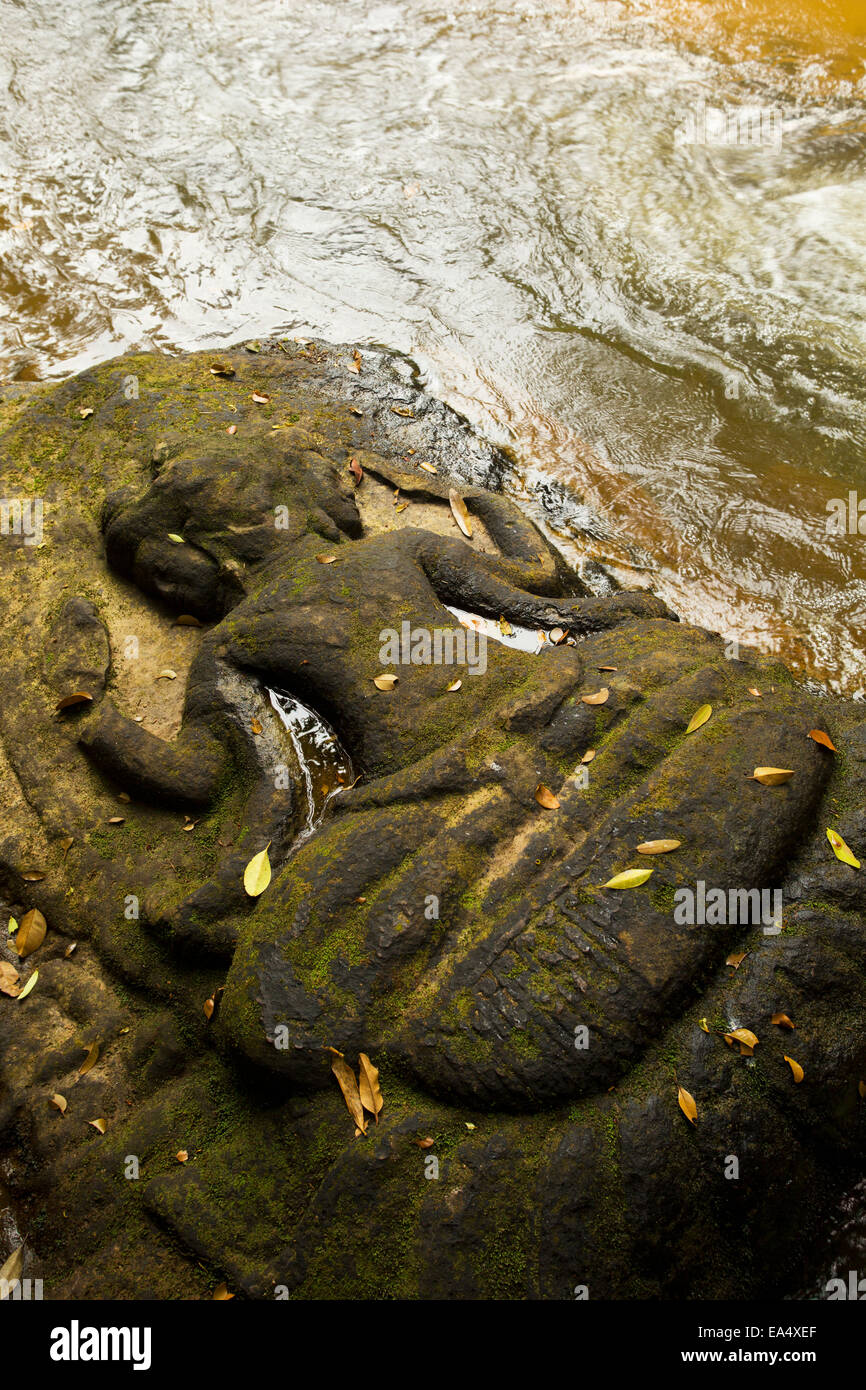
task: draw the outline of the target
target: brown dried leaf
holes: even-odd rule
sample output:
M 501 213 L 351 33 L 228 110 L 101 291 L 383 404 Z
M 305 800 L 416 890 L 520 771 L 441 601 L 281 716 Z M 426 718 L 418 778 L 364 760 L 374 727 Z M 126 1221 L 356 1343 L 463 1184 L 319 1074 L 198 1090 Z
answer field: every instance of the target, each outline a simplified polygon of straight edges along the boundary
M 104 1118 L 98 1118 L 85 1122 L 89 1125 L 96 1129 L 100 1134 L 104 1134 L 106 1129 L 106 1122 Z
M 361 483 L 364 475 L 363 470 L 355 457 L 350 460 L 348 467 L 354 478 L 357 485 Z
M 226 1285 L 223 1281 L 215 1288 L 213 1296 L 213 1301 L 228 1301 L 236 1296 L 229 1292 Z
M 794 774 L 794 770 L 771 767 L 755 767 L 752 779 L 763 785 L 770 786 L 780 785 L 789 781 Z
M 425 1137 L 425 1138 L 416 1140 L 417 1146 L 422 1149 L 428 1149 L 432 1147 L 435 1141 L 432 1137 Z
M 771 1024 L 781 1026 L 787 1029 L 791 1030 L 795 1029 L 795 1025 L 786 1013 L 775 1013 L 771 1018 Z
M 837 751 L 829 736 L 823 730 L 814 729 L 808 732 L 808 737 L 817 743 L 833 752 Z
M 376 1124 L 384 1103 L 378 1079 L 379 1075 L 378 1069 L 372 1064 L 367 1054 L 359 1053 L 359 1093 L 363 1107 L 375 1116 Z
M 46 876 L 45 872 L 37 869 L 28 869 L 23 872 L 21 876 L 25 882 L 39 882 L 44 880 Z
M 735 970 L 739 968 L 743 961 L 749 953 L 747 952 L 737 952 L 729 955 L 726 959 L 725 964 L 733 967 Z
M 47 929 L 47 923 L 45 918 L 39 910 L 34 908 L 28 911 L 22 918 L 19 930 L 15 938 L 15 943 L 19 958 L 23 959 L 30 955 L 40 947 L 44 940 Z
M 561 804 L 558 798 L 546 785 L 539 783 L 536 788 L 534 794 L 536 802 L 545 809 L 555 809 L 559 808 Z
M 49 1103 L 59 1111 L 63 1116 L 66 1112 L 68 1107 L 68 1103 L 65 1097 L 59 1093 L 55 1093 L 50 1098 Z
M 111 825 L 117 825 L 125 823 L 125 817 L 116 816 L 108 819 L 107 823 Z
M 354 1120 L 357 1127 L 362 1133 L 366 1133 L 367 1122 L 361 1100 L 358 1085 L 353 1072 L 342 1057 L 335 1057 L 332 1063 L 332 1070 L 337 1080 L 344 1097 L 348 1109 Z
M 227 435 L 234 435 L 237 431 L 237 425 L 231 424 L 226 430 Z
M 162 679 L 173 680 L 177 679 L 177 674 L 172 668 L 166 668 L 159 672 L 156 679 Z
M 596 750 L 590 749 L 586 751 L 581 760 L 581 764 L 587 764 L 594 760 L 596 754 Z
M 592 706 L 600 706 L 607 702 L 610 693 L 608 687 L 602 687 L 599 691 L 589 695 L 585 695 L 581 697 L 582 702 Z
M 187 1163 L 189 1156 L 188 1151 L 182 1149 L 175 1155 L 176 1159 L 179 1163 Z
M 21 992 L 18 983 L 20 977 L 19 973 L 11 963 L 4 961 L 0 961 L 0 993 L 12 998 L 17 998 Z
M 253 718 L 250 725 L 251 731 L 255 736 L 261 735 L 263 731 L 263 727 L 261 723 L 257 718 Z
M 66 948 L 64 952 L 64 957 L 69 958 L 74 953 L 77 948 L 77 941 L 72 941 Z
M 726 1041 L 734 1041 L 743 1044 L 752 1049 L 759 1044 L 759 1040 L 751 1030 L 744 1028 L 738 1028 L 724 1034 Z
M 397 675 L 390 673 L 383 673 L 373 678 L 373 682 L 379 691 L 392 691 L 400 679 Z
M 431 474 L 436 474 L 438 471 L 433 465 L 426 461 L 417 463 L 419 468 Z
M 213 363 L 209 369 L 211 374 L 216 377 L 229 379 L 235 376 L 235 368 L 229 365 L 218 363 Z
M 64 696 L 56 702 L 56 710 L 60 711 L 94 701 L 93 697 L 90 693 L 82 691 L 77 691 Z
M 320 563 L 329 565 L 335 563 L 338 557 L 336 555 L 316 554 L 316 560 Z
M 751 687 L 747 689 L 749 694 L 756 698 L 763 698 L 761 693 L 756 687 Z
M 188 627 L 201 628 L 203 625 L 199 619 L 193 615 L 187 614 L 181 614 L 175 620 L 172 626 L 181 627 Z
M 60 846 L 63 851 L 64 860 L 74 843 L 73 837 L 67 836 L 62 839 L 59 843 Z
M 618 671 L 618 668 L 611 666 L 600 666 L 596 668 L 599 672 L 614 672 Z
M 459 528 L 465 537 L 471 539 L 473 534 L 471 521 L 465 501 L 456 490 L 452 489 L 449 492 L 449 501 L 452 513 Z
M 84 1075 L 94 1066 L 100 1054 L 99 1042 L 95 1042 L 90 1045 L 89 1050 L 85 1059 L 79 1068 L 79 1074 Z
M 251 398 L 254 402 L 260 404 L 265 404 L 270 402 L 270 396 L 263 393 L 253 392 Z
M 682 842 L 675 839 L 660 839 L 643 842 L 637 846 L 637 852 L 642 854 L 649 855 L 663 854 L 672 852 L 680 847 Z
M 408 407 L 391 406 L 391 412 L 405 418 L 414 418 L 412 410 Z

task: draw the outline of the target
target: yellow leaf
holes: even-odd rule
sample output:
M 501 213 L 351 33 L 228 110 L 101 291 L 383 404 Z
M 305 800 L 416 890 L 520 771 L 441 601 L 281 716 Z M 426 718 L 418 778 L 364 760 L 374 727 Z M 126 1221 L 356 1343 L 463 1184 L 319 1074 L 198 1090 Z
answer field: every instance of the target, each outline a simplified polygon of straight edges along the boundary
M 335 555 L 317 554 L 316 559 L 319 563 L 326 564 L 332 564 L 336 562 L 338 557 Z
M 699 1020 L 699 1026 L 705 1033 L 709 1034 L 710 1030 L 707 1019 L 705 1017 Z
M 814 729 L 808 732 L 808 737 L 817 743 L 833 752 L 837 751 L 829 736 L 823 730 Z
M 704 704 L 696 711 L 685 730 L 686 734 L 691 734 L 706 723 L 710 718 L 713 712 L 712 706 L 708 704 Z
M 93 1042 L 90 1047 L 86 1057 L 79 1069 L 79 1074 L 84 1075 L 94 1066 L 100 1054 L 99 1042 Z
M 58 700 L 55 707 L 58 712 L 84 703 L 93 702 L 93 697 L 90 693 L 83 691 L 76 691 L 65 696 Z
M 61 1114 L 65 1114 L 68 1107 L 68 1104 L 64 1096 L 58 1093 L 54 1093 L 50 1099 L 50 1104 L 59 1110 Z
M 581 760 L 581 764 L 588 764 L 596 757 L 596 750 L 590 749 L 586 751 Z
M 660 839 L 644 842 L 637 846 L 637 852 L 647 855 L 663 854 L 671 852 L 679 848 L 682 842 L 675 839 Z
M 244 884 L 245 890 L 249 896 L 256 897 L 262 894 L 268 886 L 271 880 L 271 867 L 267 851 L 271 842 L 268 842 L 268 846 L 252 858 L 247 865 L 244 872 Z
M 378 690 L 387 691 L 393 690 L 399 679 L 397 675 L 390 673 L 383 673 L 372 679 Z
M 214 1291 L 213 1297 L 213 1301 L 228 1301 L 236 1296 L 229 1292 L 224 1282 L 217 1285 Z
M 448 693 L 459 691 L 462 687 L 462 680 L 458 679 L 450 684 L 446 689 Z
M 438 470 L 433 465 L 428 462 L 419 462 L 418 467 L 423 470 L 432 474 L 436 474 Z
M 357 1127 L 362 1133 L 366 1133 L 367 1122 L 364 1112 L 358 1086 L 353 1071 L 342 1057 L 335 1057 L 332 1063 L 332 1070 L 337 1080 L 344 1097 L 348 1109 Z
M 88 1121 L 86 1123 L 96 1129 L 100 1134 L 104 1134 L 106 1129 L 106 1121 L 102 1118 L 99 1118 Z
M 19 924 L 15 918 L 10 916 L 8 926 L 8 933 L 10 936 L 16 933 L 19 929 Z
M 177 1161 L 180 1163 L 187 1163 L 189 1156 L 188 1151 L 184 1150 L 180 1150 L 175 1156 Z
M 177 679 L 177 674 L 172 668 L 166 668 L 158 673 L 156 679 L 164 679 L 173 680 Z
M 367 1054 L 360 1052 L 359 1057 L 360 1066 L 359 1073 L 359 1092 L 361 1101 L 364 1108 L 374 1115 L 377 1123 L 379 1114 L 383 1108 L 384 1102 L 381 1092 L 378 1079 L 379 1074 L 378 1069 L 373 1066 Z
M 770 786 L 780 785 L 788 782 L 794 774 L 794 770 L 771 767 L 755 767 L 753 775 L 753 779 L 763 785 Z
M 457 524 L 462 533 L 468 538 L 472 538 L 472 529 L 471 520 L 464 500 L 456 490 L 452 489 L 449 493 L 449 501 L 452 513 Z
M 184 544 L 184 538 L 180 535 L 176 533 L 167 533 L 169 539 L 173 542 L 177 544 Z
M 514 630 L 512 626 L 504 616 L 500 616 L 499 621 L 499 627 L 501 635 L 508 637 L 514 635 Z
M 771 1019 L 771 1024 L 781 1026 L 792 1031 L 795 1027 L 795 1025 L 786 1013 L 775 1013 Z
M 538 804 L 546 809 L 555 809 L 559 808 L 561 803 L 558 798 L 546 785 L 539 783 L 535 790 L 535 799 Z
M 784 1059 L 789 1065 L 791 1069 L 795 1083 L 798 1084 L 804 1079 L 804 1071 L 801 1065 L 789 1056 L 784 1055 Z
M 755 1034 L 750 1030 L 746 1028 L 737 1028 L 724 1035 L 727 1040 L 734 1040 L 752 1049 L 759 1044 L 759 1040 Z
M 738 969 L 742 962 L 746 957 L 749 952 L 737 952 L 729 955 L 726 959 L 725 964 L 733 967 L 735 970 Z
M 647 881 L 654 871 L 653 869 L 630 869 L 616 875 L 602 886 L 606 888 L 627 889 L 638 887 Z
M 28 979 L 26 983 L 17 996 L 18 1002 L 21 1002 L 33 989 L 38 979 L 39 972 L 38 969 L 33 971 L 32 975 Z
M 836 831 L 828 828 L 826 832 L 828 840 L 837 858 L 841 861 L 857 869 L 861 867 L 860 862 L 854 855 L 846 843 Z
M 688 1120 L 694 1125 L 698 1114 L 696 1102 L 690 1093 L 678 1083 L 678 1102 L 681 1109 Z
M 598 706 L 606 703 L 609 698 L 609 688 L 603 687 L 597 692 L 587 695 L 581 696 L 581 701 L 591 706 Z

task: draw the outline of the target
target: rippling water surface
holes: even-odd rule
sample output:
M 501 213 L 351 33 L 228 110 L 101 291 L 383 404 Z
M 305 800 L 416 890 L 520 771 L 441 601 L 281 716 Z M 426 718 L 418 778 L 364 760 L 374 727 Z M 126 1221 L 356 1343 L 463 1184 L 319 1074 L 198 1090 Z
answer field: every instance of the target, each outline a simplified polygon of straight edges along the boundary
M 347 0 L 251 0 L 239 7 L 198 0 L 1 0 L 0 81 L 6 93 L 0 130 L 1 369 L 7 377 L 60 376 L 134 345 L 186 348 L 279 328 L 394 346 L 414 354 L 430 385 L 495 437 L 514 443 L 526 465 L 512 483 L 567 542 L 572 535 L 636 583 L 653 583 L 684 615 L 771 650 L 850 693 L 865 689 L 866 588 L 860 535 L 827 535 L 827 501 L 866 489 L 862 451 L 866 429 L 866 6 L 853 0 L 772 3 L 768 0 L 554 0 L 541 4 Z M 712 139 L 721 112 L 734 134 Z M 758 125 L 736 124 L 747 107 L 758 111 Z

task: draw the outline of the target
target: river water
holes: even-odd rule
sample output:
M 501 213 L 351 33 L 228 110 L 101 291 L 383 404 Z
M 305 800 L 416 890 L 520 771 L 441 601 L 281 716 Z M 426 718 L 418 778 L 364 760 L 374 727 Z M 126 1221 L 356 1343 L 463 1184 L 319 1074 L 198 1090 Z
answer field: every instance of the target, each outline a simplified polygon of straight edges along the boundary
M 856 509 L 866 486 L 866 6 L 863 0 L 442 0 L 244 0 L 0 0 L 0 379 L 62 377 L 133 346 L 189 349 L 277 331 L 392 346 L 414 356 L 428 385 L 521 457 L 510 485 L 573 554 L 591 552 L 631 583 L 651 583 L 686 617 L 783 657 L 804 673 L 849 694 L 866 695 L 866 574 Z M 830 533 L 828 508 L 853 496 L 854 525 Z

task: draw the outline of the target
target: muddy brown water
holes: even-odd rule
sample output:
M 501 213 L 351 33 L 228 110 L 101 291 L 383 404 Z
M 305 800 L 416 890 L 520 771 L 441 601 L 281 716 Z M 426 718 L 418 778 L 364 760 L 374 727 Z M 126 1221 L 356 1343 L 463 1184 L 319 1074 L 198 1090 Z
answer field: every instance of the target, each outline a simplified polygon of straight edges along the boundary
M 866 4 L 857 0 L 574 0 L 251 0 L 239 7 L 208 0 L 0 0 L 0 380 L 57 378 L 137 345 L 180 350 L 278 331 L 392 346 L 414 356 L 430 388 L 520 455 L 510 487 L 568 550 L 590 552 L 631 583 L 653 584 L 685 617 L 782 656 L 803 673 L 847 694 L 866 695 L 866 573 L 856 511 L 866 486 Z M 828 531 L 828 506 L 853 496 L 854 527 Z

